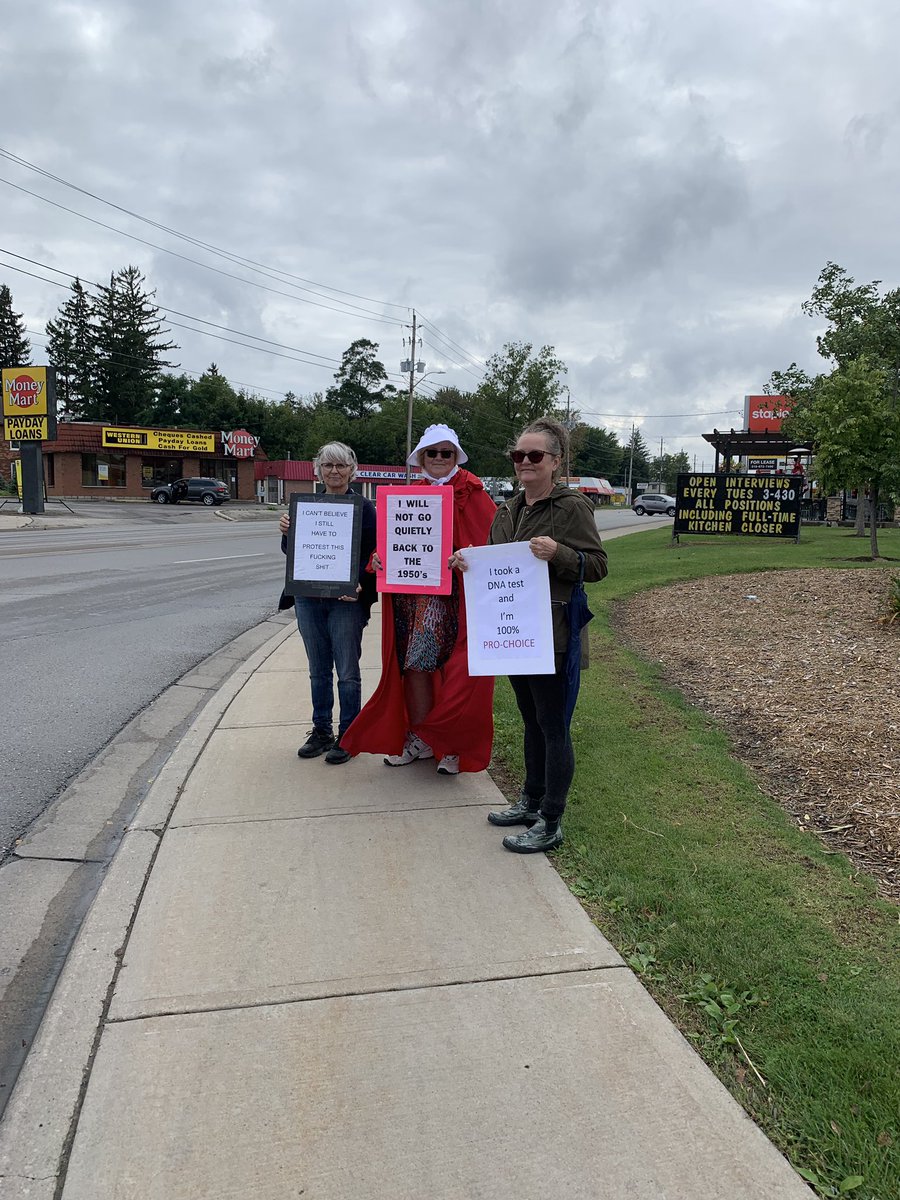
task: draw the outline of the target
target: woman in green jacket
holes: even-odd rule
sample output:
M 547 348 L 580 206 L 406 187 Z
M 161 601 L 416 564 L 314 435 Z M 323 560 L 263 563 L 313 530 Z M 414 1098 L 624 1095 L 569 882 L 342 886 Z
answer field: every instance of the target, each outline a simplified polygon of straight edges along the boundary
M 489 545 L 527 540 L 534 556 L 548 562 L 556 662 L 555 674 L 511 676 L 510 680 L 524 724 L 525 781 L 518 801 L 507 809 L 488 814 L 488 821 L 497 826 L 527 825 L 527 832 L 503 838 L 503 845 L 512 852 L 529 853 L 551 850 L 562 842 L 561 818 L 574 772 L 574 754 L 567 721 L 565 660 L 569 637 L 567 605 L 579 577 L 582 558 L 585 582 L 599 581 L 607 575 L 607 557 L 595 524 L 593 506 L 583 495 L 557 482 L 567 446 L 567 432 L 558 422 L 545 416 L 525 427 L 510 455 L 522 490 L 498 508 L 489 535 Z

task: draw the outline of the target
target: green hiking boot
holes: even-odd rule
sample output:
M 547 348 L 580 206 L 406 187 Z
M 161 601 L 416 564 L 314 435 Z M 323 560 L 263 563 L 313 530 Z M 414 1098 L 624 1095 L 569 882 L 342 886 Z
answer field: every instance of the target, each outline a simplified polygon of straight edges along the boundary
M 563 837 L 560 818 L 552 819 L 539 817 L 535 824 L 525 832 L 517 835 L 509 835 L 503 838 L 503 844 L 505 848 L 516 853 L 534 853 L 545 852 L 556 848 L 562 843 Z
M 527 795 L 523 790 L 515 803 L 506 809 L 502 810 L 489 812 L 487 821 L 495 826 L 532 825 L 539 819 L 539 813 L 542 797 L 534 798 Z

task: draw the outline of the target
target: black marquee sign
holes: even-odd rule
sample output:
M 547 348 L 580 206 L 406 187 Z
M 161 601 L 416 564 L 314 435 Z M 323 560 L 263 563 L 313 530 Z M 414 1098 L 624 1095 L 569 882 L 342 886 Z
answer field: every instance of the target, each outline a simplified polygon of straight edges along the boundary
M 673 536 L 684 534 L 740 534 L 759 537 L 798 538 L 804 478 L 792 475 L 768 476 L 738 474 L 694 473 L 678 475 Z

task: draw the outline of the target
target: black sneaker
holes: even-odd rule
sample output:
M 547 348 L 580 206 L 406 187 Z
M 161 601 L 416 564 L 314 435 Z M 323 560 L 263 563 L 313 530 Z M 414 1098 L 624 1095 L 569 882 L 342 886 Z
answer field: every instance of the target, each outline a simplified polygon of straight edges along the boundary
M 306 742 L 297 751 L 298 756 L 302 758 L 313 758 L 321 755 L 332 748 L 336 742 L 332 731 L 314 727 Z
M 349 761 L 352 757 L 349 751 L 343 748 L 339 740 L 334 743 L 331 749 L 329 749 L 325 755 L 325 762 L 328 764 L 341 764 Z

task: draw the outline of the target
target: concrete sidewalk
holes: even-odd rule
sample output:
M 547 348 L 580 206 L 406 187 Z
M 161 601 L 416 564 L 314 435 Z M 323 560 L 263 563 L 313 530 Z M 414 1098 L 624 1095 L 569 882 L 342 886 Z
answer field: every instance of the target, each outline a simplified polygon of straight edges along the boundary
M 433 761 L 392 770 L 370 755 L 337 767 L 295 756 L 309 726 L 309 689 L 300 639 L 289 626 L 258 651 L 208 705 L 164 769 L 125 840 L 78 938 L 0 1129 L 0 1192 L 6 1197 L 75 1200 L 287 1200 L 386 1200 L 588 1198 L 743 1200 L 809 1198 L 810 1192 L 676 1031 L 584 913 L 544 856 L 509 855 L 484 815 L 502 800 L 489 776 L 438 777 Z M 369 695 L 379 674 L 378 612 L 364 638 L 364 689 Z

